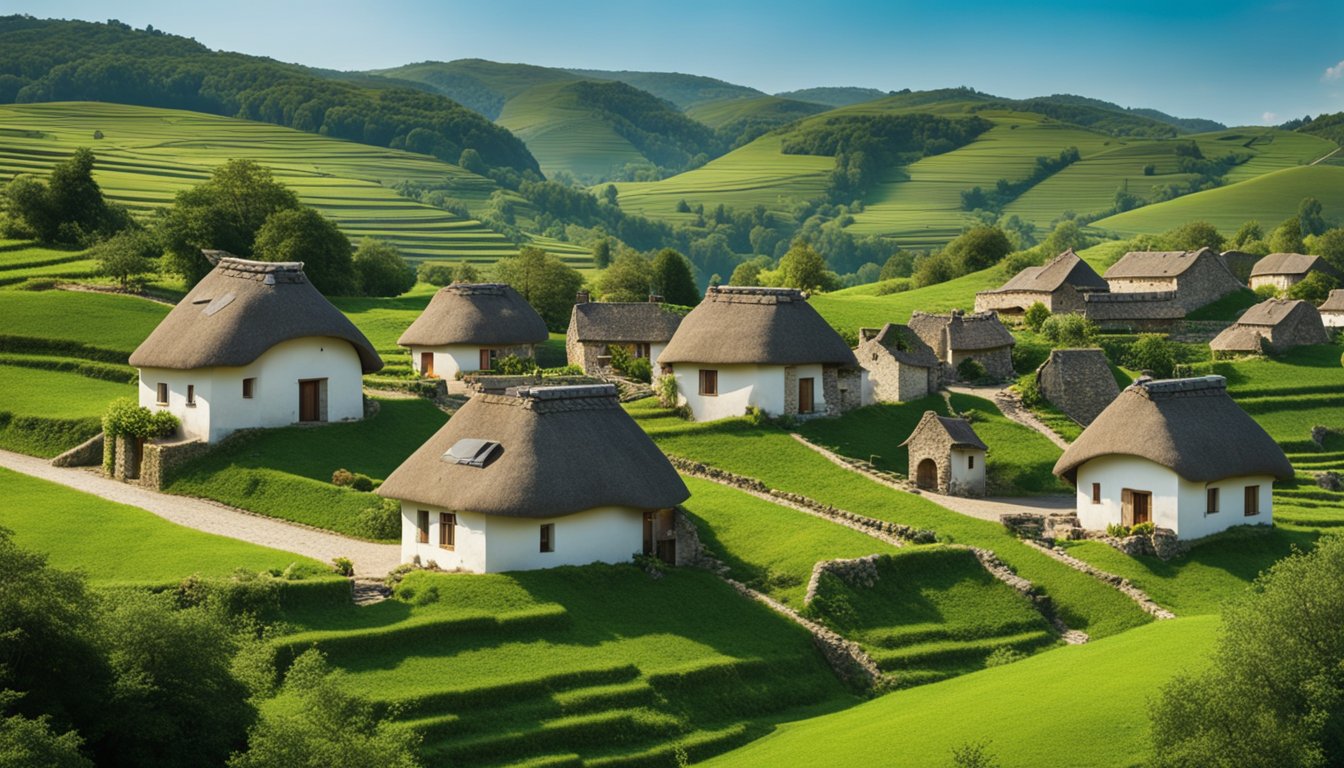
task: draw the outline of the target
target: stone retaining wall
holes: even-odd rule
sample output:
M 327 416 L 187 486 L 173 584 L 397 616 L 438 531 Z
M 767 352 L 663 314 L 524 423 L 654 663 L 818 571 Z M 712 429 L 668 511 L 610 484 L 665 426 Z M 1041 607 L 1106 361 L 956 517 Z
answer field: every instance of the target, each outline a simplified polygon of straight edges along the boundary
M 98 434 L 81 444 L 51 459 L 51 465 L 58 467 L 74 467 L 97 466 L 102 463 L 105 447 L 104 448 L 105 436 L 100 431 Z
M 1154 602 L 1147 594 L 1123 577 L 1100 570 L 1091 565 L 1069 555 L 1061 550 L 1030 539 L 1023 539 L 1023 543 L 1074 569 L 1087 574 L 1114 587 L 1139 605 L 1141 609 L 1158 619 L 1168 619 L 1175 618 L 1175 614 Z

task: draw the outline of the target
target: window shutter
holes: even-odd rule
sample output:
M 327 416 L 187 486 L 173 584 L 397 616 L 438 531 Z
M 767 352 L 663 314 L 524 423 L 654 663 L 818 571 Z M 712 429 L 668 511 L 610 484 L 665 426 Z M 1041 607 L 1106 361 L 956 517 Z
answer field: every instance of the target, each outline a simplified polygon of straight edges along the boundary
M 1121 524 L 1127 526 L 1132 526 L 1134 517 L 1134 498 L 1132 489 L 1122 489 L 1122 517 Z

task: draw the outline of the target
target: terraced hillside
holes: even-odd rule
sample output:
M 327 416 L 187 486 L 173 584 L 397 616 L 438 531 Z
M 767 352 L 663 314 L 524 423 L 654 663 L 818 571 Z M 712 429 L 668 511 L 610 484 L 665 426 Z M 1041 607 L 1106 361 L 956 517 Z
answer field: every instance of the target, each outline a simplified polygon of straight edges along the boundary
M 23 173 L 42 173 L 79 147 L 90 146 L 98 157 L 94 175 L 108 197 L 142 216 L 170 203 L 176 192 L 205 180 L 213 167 L 233 158 L 249 158 L 270 167 L 280 181 L 295 190 L 302 201 L 332 218 L 353 241 L 370 234 L 394 242 L 410 260 L 435 259 L 487 264 L 518 250 L 510 241 L 480 223 L 401 197 L 392 188 L 404 180 L 445 187 L 470 207 L 482 205 L 498 187 L 488 179 L 427 156 L 322 137 L 267 124 L 182 111 L 109 104 L 85 102 L 0 106 L 0 179 Z M 567 246 L 553 249 L 574 266 L 588 266 L 587 252 Z
M 778 126 L 822 112 L 829 108 L 822 105 L 774 96 L 756 96 L 729 100 L 716 101 L 688 108 L 685 114 L 715 129 L 722 129 L 738 124 L 749 124 Z

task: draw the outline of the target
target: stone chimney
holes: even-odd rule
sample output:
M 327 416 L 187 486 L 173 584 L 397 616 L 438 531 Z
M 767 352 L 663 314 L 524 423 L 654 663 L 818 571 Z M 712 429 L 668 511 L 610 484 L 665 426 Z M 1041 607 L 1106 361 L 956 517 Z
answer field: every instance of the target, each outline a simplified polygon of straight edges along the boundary
M 866 328 L 859 328 L 859 338 L 863 341 L 868 341 L 873 339 L 879 334 L 881 329 L 877 328 L 866 327 Z
M 651 303 L 664 303 L 664 297 L 659 294 L 654 294 L 650 293 L 647 300 Z
M 581 290 L 576 293 L 575 304 L 583 304 L 590 303 L 591 299 L 590 291 L 586 290 Z

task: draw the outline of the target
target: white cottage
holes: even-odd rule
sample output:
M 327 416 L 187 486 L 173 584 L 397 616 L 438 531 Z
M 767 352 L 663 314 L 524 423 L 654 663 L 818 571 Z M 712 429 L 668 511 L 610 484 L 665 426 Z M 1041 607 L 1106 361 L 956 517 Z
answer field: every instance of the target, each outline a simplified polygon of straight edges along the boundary
M 1344 328 L 1344 289 L 1335 289 L 1330 291 L 1326 300 L 1318 308 L 1324 325 L 1328 328 Z
M 130 364 L 139 368 L 139 401 L 142 406 L 170 411 L 181 419 L 183 437 L 212 443 L 239 429 L 283 426 L 295 423 L 356 420 L 363 417 L 362 374 L 379 371 L 383 364 L 368 339 L 306 280 L 302 263 L 262 262 L 226 257 L 181 300 L 130 357 Z
M 1181 539 L 1198 539 L 1237 525 L 1272 523 L 1272 482 L 1292 478 L 1293 469 L 1281 448 L 1227 393 L 1225 379 L 1218 375 L 1190 379 L 1156 380 L 1142 378 L 1123 391 L 1071 445 L 1055 465 L 1054 473 L 1077 487 L 1077 513 L 1083 529 L 1104 530 L 1108 524 L 1133 525 L 1148 522 L 1173 531 Z
M 477 393 L 433 436 L 388 477 L 376 492 L 401 503 L 403 524 L 402 559 L 475 572 L 497 572 L 628 560 L 639 551 L 675 561 L 675 552 L 668 551 L 675 507 L 689 497 L 689 491 L 664 455 L 619 404 L 614 385 L 521 388 L 502 395 Z
M 548 330 L 542 318 L 520 294 L 508 285 L 492 283 L 454 283 L 437 291 L 426 308 L 398 339 L 398 345 L 410 348 L 413 369 L 420 375 L 452 380 L 459 374 L 492 369 L 500 357 L 511 355 L 529 358 L 534 357 L 535 345 L 548 339 Z
M 808 304 L 804 295 L 795 289 L 721 286 L 709 288 L 700 304 L 684 318 L 664 351 L 657 359 L 663 375 L 675 378 L 679 404 L 688 407 L 694 420 L 703 421 L 743 415 L 752 407 L 771 415 L 834 415 L 862 404 L 865 375 L 844 339 Z

